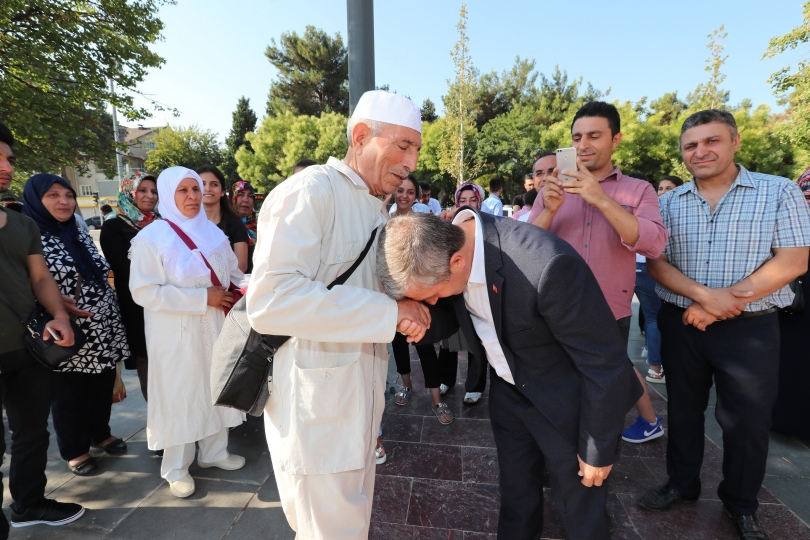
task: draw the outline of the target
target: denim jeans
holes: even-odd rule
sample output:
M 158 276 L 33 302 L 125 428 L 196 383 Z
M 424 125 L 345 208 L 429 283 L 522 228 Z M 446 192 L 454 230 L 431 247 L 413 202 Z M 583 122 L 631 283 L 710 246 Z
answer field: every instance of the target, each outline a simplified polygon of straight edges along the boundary
M 661 365 L 661 336 L 657 322 L 658 312 L 661 306 L 661 302 L 655 291 L 656 282 L 651 278 L 647 272 L 646 264 L 637 262 L 636 265 L 637 270 L 636 274 L 635 293 L 639 300 L 645 319 L 646 342 L 648 351 L 647 362 L 648 365 Z

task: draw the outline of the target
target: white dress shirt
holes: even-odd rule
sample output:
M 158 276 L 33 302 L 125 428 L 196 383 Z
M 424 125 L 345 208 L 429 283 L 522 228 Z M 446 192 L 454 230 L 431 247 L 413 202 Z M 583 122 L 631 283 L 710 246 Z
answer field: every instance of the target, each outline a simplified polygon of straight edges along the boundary
M 430 198 L 429 201 L 428 205 L 432 214 L 436 215 L 440 215 L 442 212 L 442 208 L 440 202 L 436 199 L 434 198 Z
M 475 219 L 476 227 L 472 265 L 468 283 L 463 292 L 466 307 L 471 317 L 474 328 L 486 351 L 487 360 L 501 378 L 514 385 L 514 380 L 499 341 L 495 327 L 488 295 L 485 266 L 484 253 L 483 230 L 478 216 L 470 210 L 464 210 L 454 217 L 453 224 L 459 224 L 471 219 Z

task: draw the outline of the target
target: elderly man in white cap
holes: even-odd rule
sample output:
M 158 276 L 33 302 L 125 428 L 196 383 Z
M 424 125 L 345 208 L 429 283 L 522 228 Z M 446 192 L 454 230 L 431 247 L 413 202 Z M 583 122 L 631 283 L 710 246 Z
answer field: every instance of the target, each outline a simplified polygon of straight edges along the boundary
M 387 345 L 398 330 L 417 342 L 429 326 L 430 316 L 424 305 L 411 301 L 394 301 L 384 294 L 375 270 L 377 229 L 385 225 L 381 198 L 396 191 L 407 175 L 415 169 L 421 142 L 421 119 L 418 107 L 405 97 L 382 91 L 369 91 L 362 96 L 348 124 L 349 149 L 343 161 L 331 156 L 324 166 L 312 166 L 290 177 L 269 193 L 260 212 L 253 270 L 247 296 L 247 312 L 253 328 L 260 333 L 293 336 L 276 354 L 271 392 L 265 411 L 265 428 L 282 507 L 298 539 L 365 539 L 368 535 L 373 496 L 375 466 L 374 450 L 383 410 L 388 358 Z M 327 287 L 358 263 L 345 285 Z

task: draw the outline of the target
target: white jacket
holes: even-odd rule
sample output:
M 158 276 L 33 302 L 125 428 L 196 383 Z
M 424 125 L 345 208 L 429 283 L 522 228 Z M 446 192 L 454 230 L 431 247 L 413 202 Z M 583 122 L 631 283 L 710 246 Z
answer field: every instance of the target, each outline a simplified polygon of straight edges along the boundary
M 373 442 L 381 419 L 388 360 L 387 344 L 394 338 L 397 319 L 397 303 L 384 294 L 376 270 L 376 243 L 345 285 L 328 290 L 326 286 L 352 265 L 366 244 L 374 227 L 381 231 L 386 222 L 379 199 L 371 195 L 363 180 L 346 164 L 332 156 L 325 166 L 312 166 L 283 182 L 267 196 L 258 218 L 258 240 L 254 255 L 254 267 L 247 295 L 247 313 L 252 326 L 259 333 L 294 336 L 276 353 L 271 394 L 266 407 L 268 440 L 273 461 L 282 470 L 294 474 L 325 474 L 364 468 L 367 459 L 373 459 Z

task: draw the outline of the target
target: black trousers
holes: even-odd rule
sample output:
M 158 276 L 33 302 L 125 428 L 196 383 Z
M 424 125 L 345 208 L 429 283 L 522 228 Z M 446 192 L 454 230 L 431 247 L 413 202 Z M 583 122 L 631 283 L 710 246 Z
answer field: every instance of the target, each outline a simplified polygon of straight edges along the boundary
M 11 432 L 11 457 L 9 473 L 9 488 L 13 500 L 12 507 L 16 512 L 21 513 L 43 501 L 47 481 L 45 472 L 49 442 L 48 419 L 50 405 L 52 372 L 35 361 L 26 349 L 0 355 L 0 394 Z M 8 534 L 8 524 L 4 516 L 0 518 L 0 533 Z M 0 461 L 6 449 L 4 436 L 0 441 Z M 0 485 L 0 504 L 2 504 L 2 489 Z
M 569 540 L 608 540 L 610 536 L 607 510 L 608 482 L 599 487 L 588 488 L 582 485 L 579 475 L 577 440 L 569 440 L 514 386 L 502 379 L 490 368 L 490 414 L 499 463 L 501 501 L 497 540 L 540 540 L 543 530 L 543 469 L 548 469 L 551 485 L 551 497 L 562 518 Z
M 777 313 L 715 322 L 703 332 L 682 323 L 683 309 L 665 302 L 659 312 L 658 325 L 662 335 L 662 361 L 665 372 L 668 397 L 668 428 L 667 467 L 670 485 L 689 497 L 697 497 L 701 492 L 700 473 L 704 451 L 704 416 L 713 379 L 716 386 L 717 398 L 715 416 L 723 431 L 723 479 L 718 488 L 718 497 L 730 510 L 742 515 L 754 515 L 758 506 L 757 496 L 764 477 L 768 450 L 771 413 L 778 392 L 779 358 L 779 327 Z
M 447 349 L 441 348 L 439 354 L 439 363 L 441 371 L 440 375 L 441 383 L 447 385 L 450 389 L 456 384 L 458 365 L 458 352 L 454 352 Z M 482 381 L 473 391 L 476 392 L 483 392 L 486 386 L 486 377 Z M 467 353 L 468 359 L 468 368 L 474 361 L 474 354 L 468 351 Z
M 424 344 L 415 346 L 423 372 L 426 388 L 438 388 L 441 383 L 439 360 L 433 344 Z M 397 332 L 393 341 L 392 345 L 397 371 L 401 375 L 410 374 L 411 370 L 410 365 L 410 359 L 409 344 L 407 341 L 407 337 Z
M 116 371 L 112 369 L 99 373 L 53 372 L 53 388 L 51 404 L 54 425 L 61 457 L 68 461 L 88 453 L 91 444 L 102 442 L 111 436 L 109 423 L 112 403 L 112 395 Z

